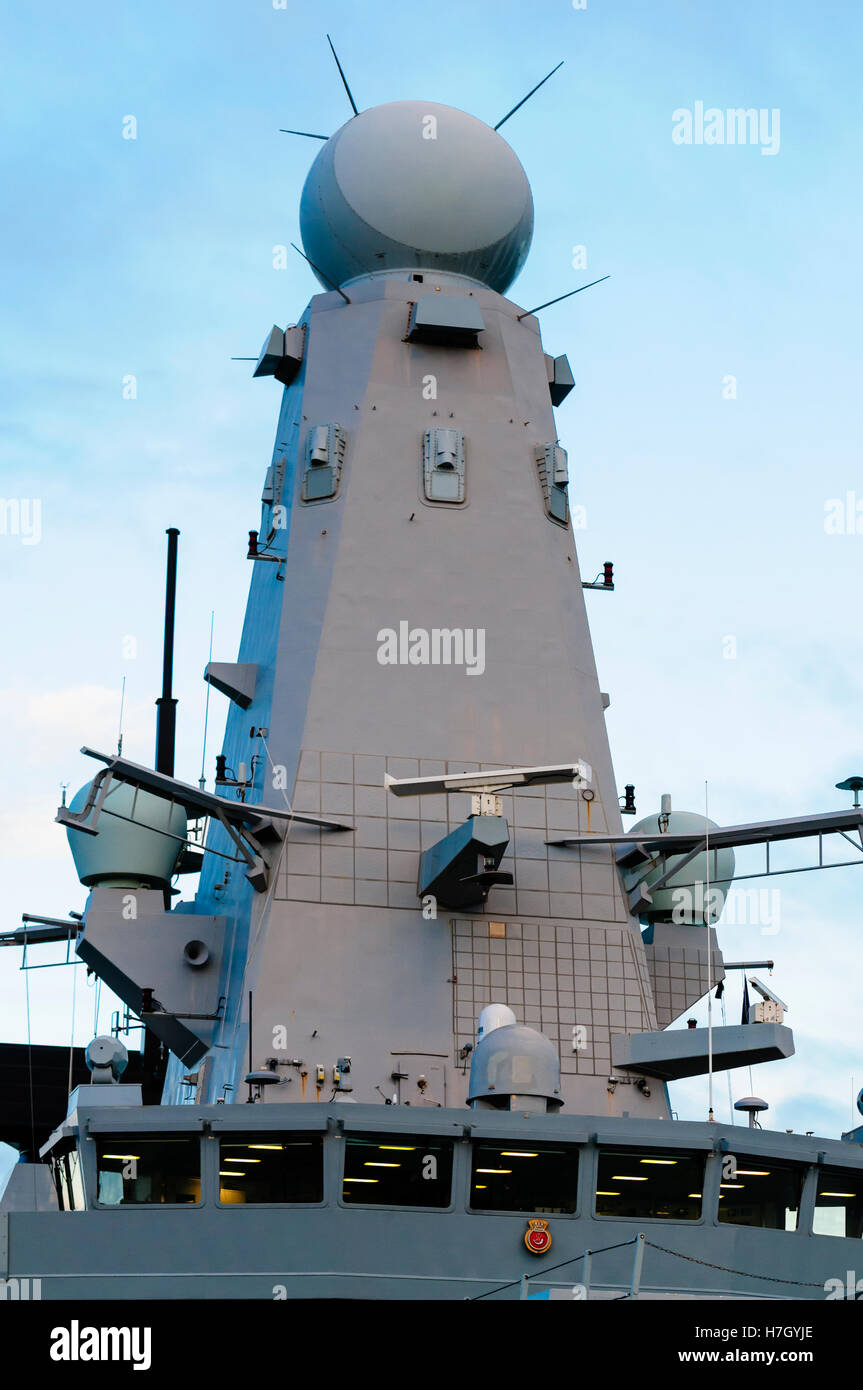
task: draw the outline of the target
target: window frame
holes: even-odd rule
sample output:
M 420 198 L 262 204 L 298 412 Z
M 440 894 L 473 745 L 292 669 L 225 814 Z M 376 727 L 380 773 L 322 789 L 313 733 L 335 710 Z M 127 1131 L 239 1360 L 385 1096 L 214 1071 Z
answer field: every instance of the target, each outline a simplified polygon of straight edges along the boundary
M 714 1189 L 710 1150 L 699 1146 L 687 1149 L 685 1145 L 674 1147 L 646 1145 L 640 1148 L 637 1142 L 630 1145 L 611 1143 L 604 1141 L 595 1143 L 591 1167 L 589 1216 L 592 1220 L 619 1224 L 648 1223 L 664 1229 L 673 1224 L 688 1229 L 711 1224 L 717 1204 Z M 621 1156 L 636 1153 L 643 1157 L 686 1154 L 694 1158 L 700 1157 L 703 1162 L 700 1216 L 691 1219 L 679 1217 L 639 1216 L 635 1217 L 598 1212 L 596 1208 L 597 1185 L 599 1180 L 599 1155 L 616 1150 Z
M 204 1154 L 209 1157 L 207 1172 L 208 1182 L 213 1192 L 212 1203 L 216 1209 L 223 1211 L 251 1210 L 256 1212 L 283 1210 L 287 1211 L 317 1209 L 328 1206 L 329 1167 L 328 1156 L 328 1135 L 324 1129 L 271 1129 L 258 1131 L 225 1128 L 210 1133 L 204 1138 L 214 1142 L 204 1144 Z M 319 1140 L 321 1153 L 321 1181 L 322 1197 L 320 1201 L 288 1202 L 283 1201 L 234 1203 L 221 1201 L 220 1164 L 220 1147 L 223 1140 L 248 1136 L 252 1132 L 262 1142 L 284 1136 L 302 1135 Z
M 131 1131 L 116 1134 L 102 1129 L 88 1136 L 93 1144 L 92 1167 L 92 1209 L 102 1211 L 146 1211 L 165 1210 L 176 1211 L 198 1209 L 208 1204 L 207 1191 L 207 1175 L 205 1165 L 206 1152 L 202 1141 L 205 1136 L 199 1131 L 178 1131 L 168 1129 L 163 1132 Z M 169 1140 L 176 1141 L 184 1139 L 191 1142 L 197 1141 L 199 1158 L 198 1173 L 200 1184 L 200 1199 L 195 1202 L 153 1202 L 131 1203 L 122 1202 L 111 1204 L 100 1201 L 99 1196 L 100 1169 L 99 1164 L 99 1144 L 112 1143 L 115 1139 L 126 1144 Z
M 583 1183 L 585 1171 L 589 1164 L 589 1146 L 582 1141 L 564 1139 L 559 1141 L 546 1139 L 534 1140 L 517 1135 L 510 1138 L 474 1134 L 466 1144 L 467 1152 L 466 1178 L 467 1190 L 465 1209 L 472 1216 L 487 1216 L 513 1218 L 523 1223 L 532 1217 L 538 1216 L 544 1219 L 569 1221 L 581 1219 L 585 1211 Z M 574 1150 L 576 1159 L 575 1208 L 573 1212 L 556 1212 L 520 1209 L 479 1208 L 472 1205 L 474 1166 L 473 1162 L 474 1146 L 500 1147 L 522 1145 L 544 1145 L 548 1147 L 565 1147 Z
M 358 1126 L 347 1129 L 341 1134 L 331 1136 L 331 1145 L 335 1153 L 336 1160 L 333 1165 L 336 1174 L 337 1188 L 336 1205 L 345 1210 L 370 1210 L 399 1212 L 427 1216 L 441 1215 L 454 1212 L 457 1208 L 456 1186 L 461 1177 L 463 1166 L 459 1161 L 460 1149 L 465 1146 L 459 1136 L 449 1133 L 428 1132 L 421 1136 L 408 1131 L 372 1129 Z M 446 1206 L 417 1206 L 398 1203 L 380 1203 L 352 1200 L 346 1203 L 344 1195 L 345 1166 L 347 1154 L 347 1145 L 350 1140 L 365 1139 L 372 1141 L 375 1137 L 396 1140 L 424 1140 L 437 1145 L 450 1144 L 452 1148 L 449 1201 Z

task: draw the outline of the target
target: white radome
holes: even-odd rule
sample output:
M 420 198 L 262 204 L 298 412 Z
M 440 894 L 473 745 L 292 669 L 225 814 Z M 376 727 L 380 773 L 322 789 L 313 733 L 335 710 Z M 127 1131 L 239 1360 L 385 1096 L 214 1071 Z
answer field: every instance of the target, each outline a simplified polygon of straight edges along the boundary
M 326 142 L 312 166 L 303 189 L 300 211 L 301 235 L 306 254 L 322 273 L 317 278 L 341 286 L 355 278 L 379 271 L 426 269 L 463 275 L 503 293 L 521 269 L 529 248 L 533 225 L 533 206 L 529 183 L 520 162 L 506 141 L 482 121 L 460 110 L 432 102 L 400 101 L 371 108 L 352 118 Z

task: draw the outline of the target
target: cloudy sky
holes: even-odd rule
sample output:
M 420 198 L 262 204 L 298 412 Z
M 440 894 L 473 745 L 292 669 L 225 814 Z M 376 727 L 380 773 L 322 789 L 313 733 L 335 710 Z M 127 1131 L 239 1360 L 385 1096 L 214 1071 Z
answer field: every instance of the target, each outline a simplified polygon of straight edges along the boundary
M 609 281 L 540 315 L 546 351 L 568 354 L 578 385 L 558 414 L 577 501 L 588 511 L 578 548 L 586 578 L 614 560 L 617 592 L 588 597 L 618 783 L 633 782 L 644 814 L 669 790 L 678 809 L 703 809 L 722 824 L 844 807 L 850 798 L 833 784 L 863 769 L 859 622 L 863 521 L 859 434 L 860 14 L 846 2 L 707 0 L 547 0 L 529 10 L 514 0 L 437 0 L 433 6 L 299 0 L 153 0 L 77 7 L 51 0 L 6 16 L 3 90 L 5 215 L 0 224 L 6 315 L 0 346 L 2 497 L 17 500 L 0 536 L 3 643 L 0 713 L 5 928 L 27 911 L 62 916 L 85 902 L 54 815 L 63 782 L 73 791 L 93 773 L 79 746 L 115 746 L 122 680 L 126 680 L 125 751 L 151 762 L 159 678 L 165 527 L 181 527 L 176 674 L 179 714 L 178 775 L 195 781 L 200 771 L 210 612 L 215 611 L 215 659 L 234 659 L 249 577 L 245 549 L 275 428 L 279 389 L 230 357 L 256 355 L 272 323 L 295 322 L 317 285 L 297 255 L 275 270 L 272 249 L 298 239 L 298 193 L 318 143 L 277 133 L 282 125 L 334 132 L 350 113 L 323 35 L 331 31 L 361 107 L 416 96 L 463 107 L 492 124 L 559 60 L 566 65 L 504 128 L 531 179 L 537 213 L 533 252 L 510 296 L 527 308 L 604 274 Z M 798 1055 L 754 1074 L 774 1126 L 836 1135 L 850 1124 L 852 1079 L 863 1086 L 858 990 L 863 874 L 838 868 L 754 883 L 779 891 L 778 913 L 719 930 L 727 957 L 777 960 L 772 985 L 789 1006 Z M 771 144 L 676 143 L 673 131 L 695 106 L 763 110 Z M 33 1039 L 60 1044 L 71 1041 L 72 968 L 29 975 Z M 19 954 L 0 956 L 0 1036 L 8 1042 L 28 1036 Z M 115 1006 L 103 992 L 100 1009 L 78 968 L 74 1038 L 84 1044 Z M 706 1115 L 705 1081 L 674 1088 L 680 1117 Z M 212 700 L 208 765 L 218 748 L 225 702 Z M 729 1022 L 740 1018 L 740 977 L 726 991 Z M 782 863 L 812 863 L 812 846 L 798 845 Z M 717 1078 L 717 1114 L 728 1118 L 727 1080 Z M 752 1088 L 743 1072 L 731 1078 L 735 1099 Z

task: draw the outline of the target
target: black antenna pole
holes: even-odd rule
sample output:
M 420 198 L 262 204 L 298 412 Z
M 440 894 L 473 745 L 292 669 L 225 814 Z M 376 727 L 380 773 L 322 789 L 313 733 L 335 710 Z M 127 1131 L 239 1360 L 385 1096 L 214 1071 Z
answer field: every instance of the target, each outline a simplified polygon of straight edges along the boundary
M 341 288 L 334 283 L 317 265 L 307 256 L 300 249 L 295 243 L 291 243 L 292 248 L 296 250 L 301 256 L 330 287 L 341 295 L 345 302 L 350 305 L 351 301 Z
M 502 125 L 524 105 L 537 90 L 558 70 L 563 64 L 563 60 L 548 74 L 515 106 L 493 127 L 495 131 L 499 130 Z
M 249 1037 L 249 1073 L 253 1072 L 253 994 L 251 989 L 249 992 L 249 1027 L 248 1031 Z M 250 1081 L 249 1086 L 249 1094 L 247 1103 L 252 1103 L 252 1084 Z
M 172 695 L 172 686 L 176 585 L 178 528 L 167 529 L 168 543 L 164 636 L 162 696 L 157 699 L 156 771 L 172 777 L 174 772 L 176 709 L 177 701 Z
M 545 308 L 562 301 L 610 278 L 609 274 L 597 280 L 544 303 L 529 311 L 525 311 L 517 316 L 517 320 L 520 320 L 527 316 L 534 314 Z
M 329 44 L 349 100 L 355 116 L 359 114 L 358 110 L 346 78 L 331 40 L 330 36 L 327 34 L 327 40 Z
M 309 138 L 317 139 L 326 142 L 330 137 L 314 133 L 290 129 L 280 128 L 278 133 L 288 133 Z

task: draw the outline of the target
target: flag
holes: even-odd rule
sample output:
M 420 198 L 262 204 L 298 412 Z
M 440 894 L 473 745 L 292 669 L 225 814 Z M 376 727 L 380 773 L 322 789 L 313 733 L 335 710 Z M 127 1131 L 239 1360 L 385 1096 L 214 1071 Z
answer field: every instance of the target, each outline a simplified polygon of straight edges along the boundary
M 744 985 L 742 1011 L 741 1024 L 748 1024 L 750 1020 L 750 1007 L 748 989 L 748 982 L 744 975 Z

